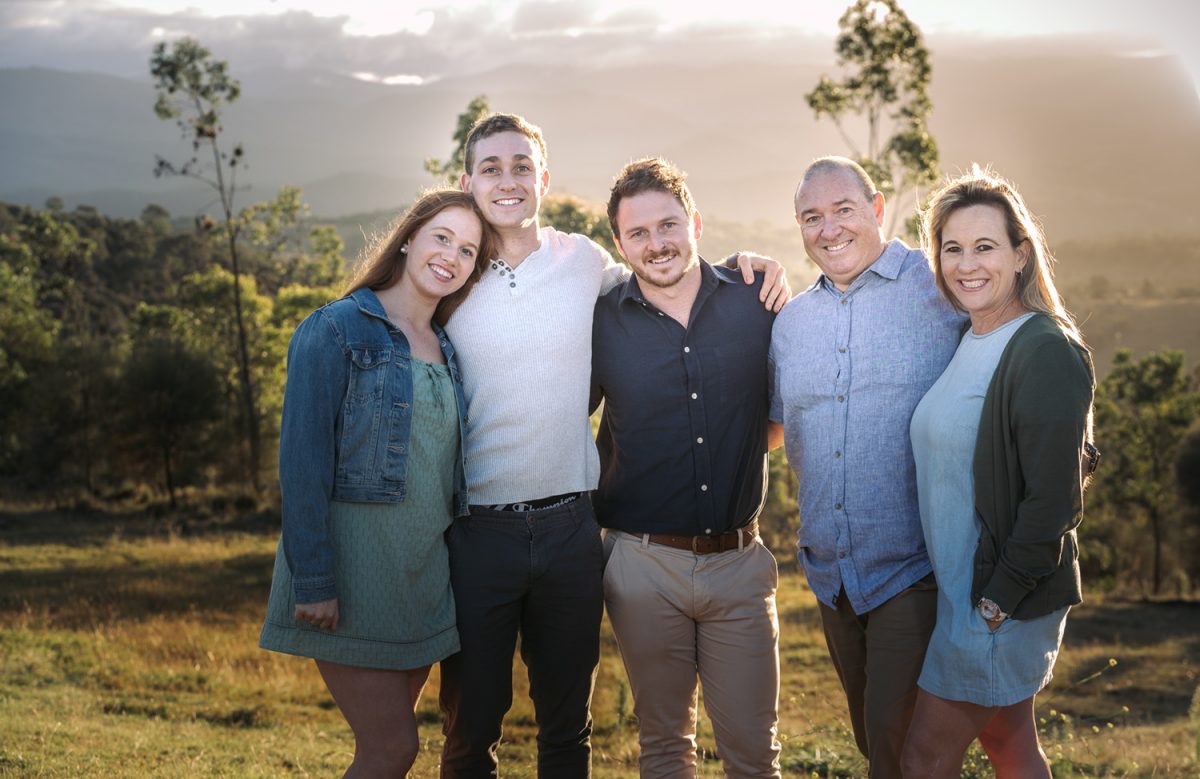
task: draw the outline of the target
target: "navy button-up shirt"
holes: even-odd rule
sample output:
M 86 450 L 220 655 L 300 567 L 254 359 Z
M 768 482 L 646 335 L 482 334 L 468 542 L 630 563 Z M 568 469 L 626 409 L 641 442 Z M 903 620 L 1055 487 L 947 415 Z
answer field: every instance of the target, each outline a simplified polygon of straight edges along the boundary
M 895 240 L 887 245 L 882 255 L 843 292 L 823 274 L 813 286 L 787 304 L 776 321 L 770 347 L 772 382 L 771 420 L 784 423 L 787 458 L 799 478 L 799 556 L 815 596 L 832 607 L 842 586 L 856 613 L 869 612 L 931 572 L 921 528 L 909 428 L 912 411 L 952 358 L 967 319 L 941 297 L 924 254 Z
M 597 439 L 602 473 L 594 498 L 599 525 L 634 533 L 662 533 L 707 537 L 747 525 L 759 514 L 765 498 L 768 395 L 767 357 L 775 314 L 765 309 L 758 298 L 763 276 L 753 285 L 744 284 L 738 271 L 701 262 L 701 284 L 686 328 L 645 300 L 635 276 L 598 299 L 593 322 L 592 409 L 604 398 L 605 406 Z

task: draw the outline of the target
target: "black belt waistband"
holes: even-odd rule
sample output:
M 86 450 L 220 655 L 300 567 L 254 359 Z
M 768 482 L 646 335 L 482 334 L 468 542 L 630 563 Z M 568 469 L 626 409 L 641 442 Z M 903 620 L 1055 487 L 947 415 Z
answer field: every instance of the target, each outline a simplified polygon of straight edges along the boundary
M 520 513 L 550 509 L 566 505 L 581 497 L 585 493 L 579 492 L 572 492 L 538 499 L 531 501 L 485 506 L 484 508 L 495 511 L 512 512 Z

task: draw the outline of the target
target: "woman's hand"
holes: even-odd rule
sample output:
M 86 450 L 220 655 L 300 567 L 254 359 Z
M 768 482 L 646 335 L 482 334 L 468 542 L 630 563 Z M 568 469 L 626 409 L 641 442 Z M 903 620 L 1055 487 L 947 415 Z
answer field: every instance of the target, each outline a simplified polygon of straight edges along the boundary
M 332 631 L 336 631 L 339 617 L 338 602 L 336 598 L 326 600 L 313 603 L 295 605 L 294 619 L 298 622 L 307 622 L 315 627 Z

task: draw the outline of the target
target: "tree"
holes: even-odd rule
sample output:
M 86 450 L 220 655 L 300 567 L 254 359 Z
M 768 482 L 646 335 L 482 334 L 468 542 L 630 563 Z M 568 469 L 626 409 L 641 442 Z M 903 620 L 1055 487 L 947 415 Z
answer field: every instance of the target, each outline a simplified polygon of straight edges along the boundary
M 542 201 L 540 215 L 541 223 L 568 233 L 577 233 L 585 235 L 603 247 L 619 262 L 621 258 L 617 250 L 607 218 L 604 214 L 594 210 L 581 199 L 572 195 L 555 194 L 546 196 Z
M 306 226 L 305 220 L 311 209 L 303 202 L 301 188 L 289 185 L 281 188 L 274 198 L 254 204 L 243 210 L 241 216 L 244 237 L 251 250 L 249 266 L 253 269 L 262 292 L 273 293 L 287 285 L 330 286 L 340 281 L 344 272 L 343 252 L 344 242 L 334 227 L 327 225 Z
M 1175 464 L 1178 450 L 1186 432 L 1200 414 L 1200 397 L 1185 371 L 1183 352 L 1165 349 L 1136 362 L 1128 348 L 1116 352 L 1111 373 L 1097 388 L 1095 424 L 1103 459 L 1095 482 L 1089 494 L 1093 508 L 1109 509 L 1118 523 L 1127 524 L 1142 518 L 1149 524 L 1152 547 L 1152 593 L 1159 594 L 1162 585 L 1164 569 L 1163 558 L 1176 503 Z
M 8 471 L 24 447 L 20 431 L 25 428 L 25 411 L 31 398 L 30 391 L 32 377 L 51 363 L 55 354 L 54 345 L 60 325 L 50 313 L 37 304 L 36 286 L 31 268 L 12 265 L 0 260 L 0 471 Z M 17 255 L 16 244 L 8 244 L 5 236 L 0 233 L 0 250 L 0 257 L 6 254 Z
M 470 131 L 478 121 L 490 113 L 487 95 L 478 95 L 469 102 L 466 110 L 458 115 L 453 139 L 456 145 L 449 159 L 441 162 L 435 158 L 426 158 L 424 165 L 425 170 L 441 182 L 456 188 L 465 169 L 465 144 Z
M 1184 561 L 1187 575 L 1192 582 L 1196 582 L 1200 574 L 1200 418 L 1191 427 L 1181 443 L 1175 462 L 1175 476 L 1183 501 L 1187 504 L 1188 510 L 1184 518 L 1184 532 L 1179 548 L 1187 551 L 1188 557 Z
M 264 261 L 268 264 L 273 263 L 279 254 L 296 241 L 295 229 L 308 214 L 309 209 L 302 199 L 302 188 L 292 185 L 284 185 L 274 198 L 253 204 L 242 211 L 239 220 L 248 243 L 267 252 Z
M 144 446 L 138 447 L 146 456 L 157 459 L 171 507 L 176 507 L 179 461 L 189 453 L 196 454 L 204 426 L 218 416 L 219 389 L 212 363 L 176 339 L 153 337 L 135 348 L 125 367 L 123 382 L 127 399 L 124 405 L 130 416 L 129 428 Z
M 164 208 L 156 204 L 149 204 L 143 208 L 140 217 L 141 222 L 151 229 L 156 236 L 166 235 L 171 232 L 170 213 Z
M 239 143 L 227 154 L 220 146 L 222 106 L 237 100 L 240 94 L 240 83 L 229 75 L 227 63 L 216 59 L 194 39 L 184 38 L 175 42 L 169 52 L 165 43 L 155 45 L 150 69 L 155 81 L 157 97 L 153 110 L 160 119 L 175 119 L 184 136 L 191 137 L 193 156 L 181 165 L 174 165 L 160 156 L 156 157 L 155 176 L 182 175 L 203 182 L 216 192 L 224 217 L 224 230 L 234 280 L 233 291 L 242 403 L 250 462 L 249 473 L 253 489 L 259 492 L 260 444 L 260 425 L 251 375 L 246 333 L 242 307 L 238 242 L 242 221 L 235 209 L 236 174 L 245 164 L 243 148 Z M 211 163 L 200 161 L 203 151 L 211 152 Z
M 1200 421 L 1191 427 L 1180 445 L 1175 462 L 1176 481 L 1180 487 L 1182 496 L 1195 510 L 1200 510 Z
M 931 76 L 929 57 L 920 32 L 894 0 L 856 0 L 839 19 L 840 34 L 836 40 L 837 64 L 852 69 L 841 82 L 824 75 L 805 99 L 818 119 L 825 115 L 832 119 L 856 160 L 868 171 L 886 197 L 897 200 L 891 209 L 886 232 L 894 233 L 901 195 L 912 191 L 916 201 L 920 187 L 931 185 L 940 175 L 938 146 L 926 128 L 932 105 L 928 93 Z M 843 122 L 851 114 L 865 117 L 867 125 L 866 145 L 855 144 Z M 910 220 L 909 232 L 916 223 Z

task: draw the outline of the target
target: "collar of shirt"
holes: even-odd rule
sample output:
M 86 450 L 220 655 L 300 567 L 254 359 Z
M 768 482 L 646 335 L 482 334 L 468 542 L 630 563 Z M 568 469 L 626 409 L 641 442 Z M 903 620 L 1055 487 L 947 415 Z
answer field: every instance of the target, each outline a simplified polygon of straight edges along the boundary
M 871 274 L 893 281 L 899 278 L 906 258 L 912 249 L 899 239 L 892 239 L 886 245 L 880 256 L 853 281 L 845 291 L 839 290 L 829 277 L 822 272 L 809 290 L 820 287 L 836 295 L 848 295 L 867 284 Z
M 700 256 L 699 263 L 701 282 L 697 297 L 691 309 L 694 314 L 720 283 L 733 283 L 738 280 L 730 276 L 730 269 L 720 266 L 712 266 Z M 621 285 L 619 296 L 619 304 L 623 306 L 629 301 L 640 305 L 652 305 L 645 297 L 642 291 L 636 274 L 631 274 Z M 739 277 L 741 271 L 734 271 Z

